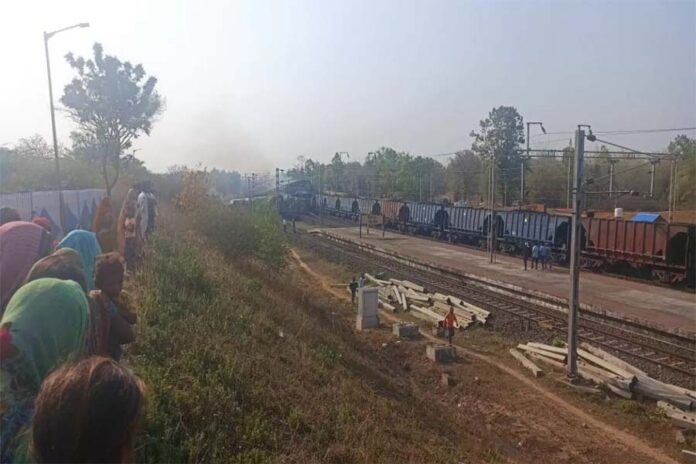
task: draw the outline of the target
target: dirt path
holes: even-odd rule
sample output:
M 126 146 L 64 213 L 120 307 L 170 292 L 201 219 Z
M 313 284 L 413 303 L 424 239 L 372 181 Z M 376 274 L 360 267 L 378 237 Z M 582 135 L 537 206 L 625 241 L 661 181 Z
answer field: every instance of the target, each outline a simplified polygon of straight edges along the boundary
M 640 438 L 630 433 L 624 431 L 595 417 L 570 403 L 538 382 L 529 378 L 524 374 L 486 355 L 473 351 L 458 344 L 454 344 L 459 351 L 469 357 L 478 360 L 503 372 L 514 379 L 518 385 L 537 395 L 537 398 L 541 397 L 541 404 L 550 403 L 566 416 L 571 416 L 580 423 L 585 435 L 592 433 L 595 437 L 593 442 L 620 448 L 627 454 L 626 461 L 641 461 L 635 454 L 646 456 L 643 462 L 652 462 L 670 464 L 677 464 L 677 461 L 667 456 L 660 450 L 650 446 Z M 324 290 L 341 300 L 349 300 L 347 293 L 337 290 L 326 277 L 316 272 L 307 265 L 293 249 L 291 251 L 292 256 L 302 270 L 308 274 L 319 283 Z M 382 318 L 395 322 L 400 321 L 395 316 L 381 312 Z M 440 341 L 431 335 L 421 331 L 425 338 L 439 343 Z

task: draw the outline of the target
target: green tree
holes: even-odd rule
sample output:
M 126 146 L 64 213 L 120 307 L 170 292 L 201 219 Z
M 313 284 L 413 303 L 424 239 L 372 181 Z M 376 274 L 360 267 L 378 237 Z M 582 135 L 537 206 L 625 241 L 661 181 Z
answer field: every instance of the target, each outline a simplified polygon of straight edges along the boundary
M 479 123 L 479 132 L 473 131 L 469 135 L 474 139 L 471 150 L 484 160 L 485 168 L 489 168 L 491 159 L 495 159 L 496 167 L 496 177 L 497 189 L 503 196 L 504 205 L 510 204 L 513 200 L 519 197 L 519 181 L 521 164 L 519 148 L 525 142 L 523 118 L 514 106 L 500 106 L 490 111 L 488 117 Z M 483 180 L 488 179 L 484 175 Z M 489 185 L 486 180 L 485 185 Z
M 61 102 L 67 109 L 69 115 L 79 126 L 83 146 L 95 150 L 100 159 L 102 175 L 109 196 L 120 175 L 122 158 L 137 137 L 142 134 L 150 135 L 154 118 L 163 110 L 163 101 L 155 89 L 157 80 L 154 76 L 147 77 L 142 64 L 132 65 L 129 61 L 122 62 L 115 56 L 105 55 L 102 46 L 96 42 L 93 47 L 94 58 L 86 60 L 81 57 L 75 58 L 71 52 L 66 55 L 66 60 L 76 73 L 76 77 L 65 87 Z
M 542 203 L 549 207 L 560 207 L 565 205 L 566 179 L 566 174 L 565 165 L 562 159 L 557 159 L 554 157 L 535 159 L 531 161 L 530 172 L 527 178 L 528 194 L 528 200 L 532 203 Z
M 480 195 L 480 175 L 482 168 L 481 159 L 470 150 L 463 150 L 456 153 L 454 157 L 450 159 L 446 169 L 446 184 L 447 192 L 454 201 L 470 201 L 477 202 L 481 200 Z
M 668 153 L 678 156 L 677 201 L 678 205 L 687 209 L 692 209 L 696 208 L 696 139 L 683 135 L 679 135 L 668 145 Z

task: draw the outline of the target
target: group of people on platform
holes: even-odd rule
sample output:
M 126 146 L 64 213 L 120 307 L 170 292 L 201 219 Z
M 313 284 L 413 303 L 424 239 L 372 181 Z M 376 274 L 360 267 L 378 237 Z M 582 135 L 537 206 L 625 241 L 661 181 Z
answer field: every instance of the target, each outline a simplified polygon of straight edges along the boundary
M 133 440 L 144 401 L 144 387 L 141 381 L 120 362 L 124 345 L 134 342 L 137 317 L 128 294 L 123 289 L 125 274 L 134 272 L 142 258 L 143 244 L 154 228 L 157 207 L 152 192 L 130 189 L 122 206 L 114 232 L 114 218 L 111 197 L 106 197 L 98 204 L 91 230 L 72 230 L 58 242 L 52 235 L 51 220 L 37 216 L 30 221 L 22 221 L 18 212 L 8 208 L 0 209 L 0 400 L 0 462 L 130 462 L 133 456 Z
M 550 270 L 552 267 L 552 254 L 550 246 L 535 244 L 532 246 L 527 242 L 524 243 L 522 251 L 522 255 L 524 266 L 524 271 L 528 270 L 528 262 L 531 257 L 531 269 L 539 269 L 540 264 L 542 270 Z

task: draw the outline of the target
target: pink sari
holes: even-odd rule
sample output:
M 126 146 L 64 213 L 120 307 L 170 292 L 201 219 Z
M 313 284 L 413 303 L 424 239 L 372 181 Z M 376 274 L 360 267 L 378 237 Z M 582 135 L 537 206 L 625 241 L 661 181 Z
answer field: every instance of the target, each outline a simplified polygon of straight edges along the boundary
M 12 296 L 24 281 L 34 263 L 51 252 L 51 238 L 47 231 L 39 225 L 30 222 L 16 221 L 7 223 L 0 227 L 0 313 L 4 312 L 6 306 Z

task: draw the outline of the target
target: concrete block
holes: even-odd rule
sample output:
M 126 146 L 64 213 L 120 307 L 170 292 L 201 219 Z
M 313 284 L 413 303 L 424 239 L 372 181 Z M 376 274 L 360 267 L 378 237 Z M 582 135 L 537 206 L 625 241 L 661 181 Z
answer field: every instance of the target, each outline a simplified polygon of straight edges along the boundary
M 379 297 L 378 289 L 373 287 L 364 287 L 358 290 L 358 315 L 362 317 L 376 317 L 378 314 Z
M 454 386 L 456 383 L 452 377 L 451 377 L 450 373 L 444 372 L 441 376 L 441 385 L 446 386 Z
M 431 361 L 436 362 L 446 362 L 454 360 L 456 356 L 456 350 L 453 346 L 441 345 L 428 344 L 426 348 L 426 355 Z
M 412 323 L 397 323 L 392 326 L 393 330 L 393 334 L 400 338 L 416 338 L 419 334 L 419 329 L 417 325 Z
M 361 331 L 366 329 L 379 328 L 379 319 L 377 316 L 369 317 L 362 317 L 358 315 L 356 319 L 356 328 Z

